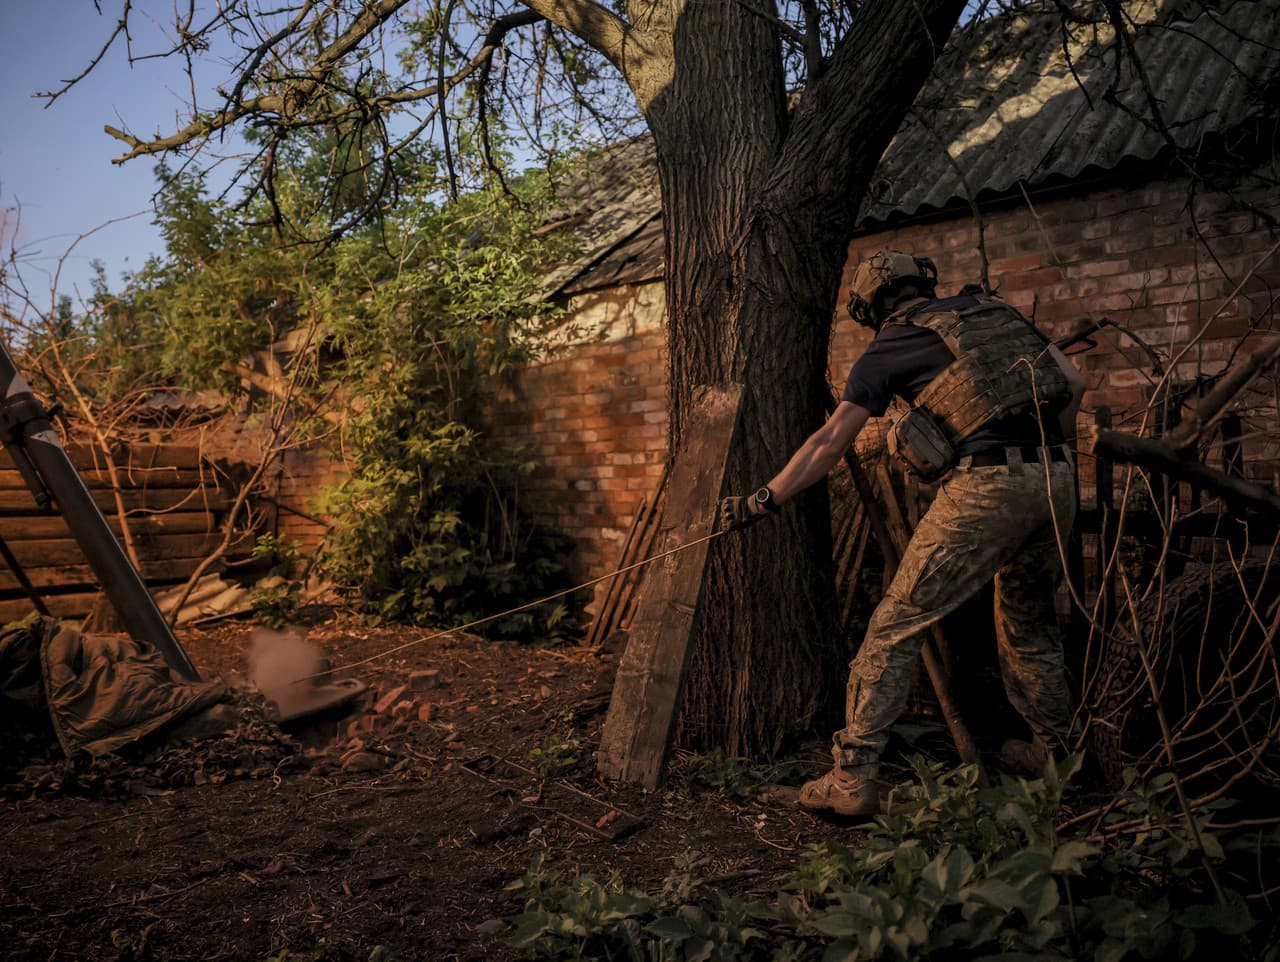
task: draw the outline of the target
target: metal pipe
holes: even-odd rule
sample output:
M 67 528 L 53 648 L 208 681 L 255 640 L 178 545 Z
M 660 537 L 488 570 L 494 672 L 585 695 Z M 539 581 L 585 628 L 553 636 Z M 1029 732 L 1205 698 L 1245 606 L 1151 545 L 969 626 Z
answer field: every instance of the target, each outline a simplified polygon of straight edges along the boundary
M 127 631 L 136 642 L 153 645 L 177 674 L 195 682 L 201 678 L 182 648 L 132 563 L 116 538 L 66 452 L 51 423 L 49 413 L 31 391 L 4 344 L 0 345 L 0 439 L 18 464 L 29 463 L 36 471 L 41 488 L 32 491 L 39 502 L 42 490 L 50 494 Z

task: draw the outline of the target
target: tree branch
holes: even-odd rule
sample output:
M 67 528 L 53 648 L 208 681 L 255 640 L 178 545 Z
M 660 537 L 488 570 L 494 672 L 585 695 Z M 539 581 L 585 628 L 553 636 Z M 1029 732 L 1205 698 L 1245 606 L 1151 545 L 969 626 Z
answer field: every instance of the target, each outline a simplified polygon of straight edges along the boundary
M 129 18 L 132 0 L 125 0 L 120 18 L 113 30 L 98 52 L 81 72 L 71 79 L 64 81 L 62 86 L 56 90 L 36 94 L 35 96 L 46 101 L 43 107 L 48 108 L 95 69 L 119 36 L 124 34 L 128 43 L 128 34 Z
M 803 47 L 808 79 L 811 83 L 820 77 L 825 67 L 822 55 L 821 32 L 821 16 L 816 0 L 799 0 L 805 16 L 805 31 Z
M 1168 436 L 1169 443 L 1177 452 L 1186 452 L 1200 440 L 1205 429 L 1211 426 L 1221 414 L 1249 385 L 1262 372 L 1275 365 L 1280 357 L 1280 336 L 1268 341 L 1250 355 L 1245 363 L 1221 377 L 1216 387 L 1202 399 L 1195 411 L 1188 415 Z
M 573 33 L 605 57 L 625 75 L 627 74 L 629 45 L 640 37 L 624 20 L 601 5 L 590 0 L 522 0 L 525 6 L 551 22 Z
M 817 206 L 839 216 L 831 219 L 832 229 L 848 235 L 866 182 L 932 68 L 965 5 L 965 0 L 916 0 L 910 3 L 871 3 L 860 6 L 851 27 L 827 61 L 824 73 L 807 87 L 793 115 L 791 127 L 766 191 L 792 197 L 781 205 L 797 207 L 796 191 L 803 192 L 799 204 Z M 859 141 L 850 143 L 849 131 L 859 131 Z M 894 45 L 885 45 L 884 37 L 896 37 Z
M 269 94 L 234 102 L 213 116 L 196 120 L 167 137 L 144 140 L 110 125 L 104 126 L 105 132 L 129 145 L 130 152 L 112 160 L 113 164 L 122 164 L 136 157 L 172 151 L 204 138 L 247 117 L 263 114 L 276 114 L 282 126 L 307 126 L 322 122 L 316 118 L 298 119 L 296 115 L 306 100 L 322 89 L 328 89 L 323 77 L 335 67 L 339 58 L 380 25 L 409 0 L 385 0 L 378 6 L 389 10 L 382 19 L 361 18 L 364 32 L 359 38 L 352 35 L 358 24 L 352 24 L 340 39 L 326 48 L 288 94 Z M 483 45 L 469 61 L 445 79 L 443 93 L 447 93 L 466 80 L 490 59 L 509 31 L 540 21 L 542 16 L 532 11 L 521 11 L 498 18 L 491 26 Z M 441 98 L 441 86 L 434 85 L 373 95 L 363 100 L 362 108 L 378 111 L 413 102 Z M 354 108 L 344 107 L 330 112 L 322 120 L 337 120 Z M 235 88 L 241 91 L 249 82 L 243 75 Z
M 1197 460 L 1187 460 L 1178 447 L 1164 440 L 1144 438 L 1094 427 L 1090 429 L 1095 455 L 1103 455 L 1112 460 L 1134 464 L 1163 473 L 1212 493 L 1237 506 L 1256 510 L 1274 519 L 1280 519 L 1280 496 L 1260 485 L 1216 470 Z

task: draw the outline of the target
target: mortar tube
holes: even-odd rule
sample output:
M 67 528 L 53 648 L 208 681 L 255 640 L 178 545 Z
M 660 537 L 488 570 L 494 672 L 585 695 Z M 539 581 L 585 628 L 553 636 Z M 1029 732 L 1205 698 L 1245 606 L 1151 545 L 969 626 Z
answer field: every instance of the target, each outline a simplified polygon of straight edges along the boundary
M 4 344 L 0 343 L 0 436 L 16 460 L 25 455 L 52 497 L 106 595 L 133 641 L 157 648 L 173 671 L 187 680 L 200 681 L 200 676 L 182 648 L 140 576 L 116 538 L 66 452 L 49 419 L 49 414 L 31 391 Z

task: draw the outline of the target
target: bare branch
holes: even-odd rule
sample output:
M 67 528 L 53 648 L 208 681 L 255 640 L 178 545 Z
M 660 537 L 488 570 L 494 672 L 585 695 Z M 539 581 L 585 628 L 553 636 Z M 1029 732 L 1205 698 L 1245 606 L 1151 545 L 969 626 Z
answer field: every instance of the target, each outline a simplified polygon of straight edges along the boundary
M 805 30 L 803 47 L 808 78 L 812 80 L 817 78 L 822 74 L 824 67 L 822 52 L 820 11 L 816 0 L 801 0 L 801 6 L 805 15 Z
M 118 36 L 125 35 L 128 39 L 128 21 L 131 9 L 132 0 L 125 0 L 119 21 L 98 52 L 81 72 L 71 79 L 64 81 L 62 86 L 54 91 L 38 93 L 37 97 L 46 101 L 45 108 L 52 106 L 55 102 L 93 71 L 114 44 Z
M 782 35 L 808 54 L 809 38 L 799 30 L 779 17 L 742 0 L 738 0 L 739 6 L 749 13 L 766 21 L 776 28 Z M 809 21 L 807 25 L 811 31 L 816 29 L 816 21 Z M 812 0 L 804 0 L 806 10 L 813 6 Z
M 459 194 L 457 173 L 455 168 L 451 144 L 448 134 L 448 124 L 447 101 L 448 91 L 445 80 L 445 72 L 448 42 L 452 16 L 457 0 L 449 0 L 443 18 L 439 45 L 437 75 L 437 89 L 439 93 L 439 102 L 437 110 L 441 125 L 441 139 L 444 147 L 446 164 L 449 180 L 450 197 L 456 200 Z
M 1117 461 L 1135 464 L 1167 474 L 1173 479 L 1187 482 L 1219 496 L 1235 505 L 1260 511 L 1270 517 L 1280 519 L 1280 497 L 1261 485 L 1217 471 L 1198 461 L 1185 459 L 1175 445 L 1163 440 L 1133 436 L 1120 432 L 1104 430 L 1092 427 L 1094 452 Z
M 492 24 L 481 47 L 470 60 L 439 84 L 393 91 L 360 98 L 360 104 L 336 108 L 316 117 L 300 117 L 301 108 L 322 89 L 332 89 L 332 83 L 326 79 L 341 59 L 409 0 L 384 0 L 378 6 L 379 16 L 364 16 L 351 25 L 341 38 L 328 46 L 301 78 L 279 78 L 296 84 L 287 94 L 268 94 L 232 102 L 211 117 L 199 118 L 167 137 L 145 140 L 111 126 L 104 126 L 105 132 L 130 146 L 130 152 L 112 160 L 117 165 L 136 157 L 169 152 L 203 139 L 248 117 L 266 114 L 276 114 L 277 126 L 287 128 L 317 125 L 341 119 L 354 111 L 385 112 L 392 107 L 429 99 L 439 99 L 465 81 L 488 61 L 510 31 L 541 20 L 542 16 L 532 11 L 522 11 L 499 18 Z M 246 72 L 235 89 L 242 90 L 250 82 Z
M 625 75 L 628 71 L 628 59 L 636 53 L 643 55 L 643 45 L 637 43 L 642 36 L 605 7 L 590 0 L 523 0 L 526 7 L 555 24 L 573 32 L 606 58 Z

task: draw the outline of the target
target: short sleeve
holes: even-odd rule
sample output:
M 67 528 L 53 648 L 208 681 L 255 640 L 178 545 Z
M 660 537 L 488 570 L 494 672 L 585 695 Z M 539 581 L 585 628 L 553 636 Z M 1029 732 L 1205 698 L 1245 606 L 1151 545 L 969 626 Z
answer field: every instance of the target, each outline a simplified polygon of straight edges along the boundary
M 891 368 L 886 362 L 884 344 L 877 337 L 853 365 L 847 378 L 842 400 L 866 408 L 875 417 L 883 416 L 892 401 L 894 394 L 891 381 Z

